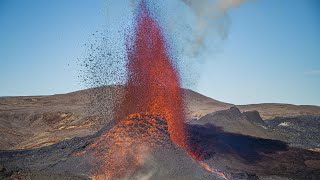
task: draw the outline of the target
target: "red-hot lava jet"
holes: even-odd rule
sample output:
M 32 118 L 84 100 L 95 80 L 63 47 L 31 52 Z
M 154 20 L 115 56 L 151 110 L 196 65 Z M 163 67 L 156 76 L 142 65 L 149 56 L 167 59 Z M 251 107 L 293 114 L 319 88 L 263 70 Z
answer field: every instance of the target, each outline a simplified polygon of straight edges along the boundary
M 166 119 L 171 139 L 176 144 L 181 146 L 207 170 L 219 174 L 221 177 L 226 178 L 224 174 L 213 169 L 208 165 L 202 161 L 192 152 L 188 146 L 184 118 L 184 111 L 182 95 L 179 76 L 177 71 L 172 64 L 172 62 L 168 54 L 165 39 L 158 24 L 149 13 L 144 0 L 140 5 L 140 10 L 137 21 L 137 27 L 135 36 L 133 46 L 128 48 L 128 57 L 129 61 L 128 66 L 128 81 L 125 87 L 126 91 L 120 114 L 126 115 L 134 113 L 143 113 L 160 114 Z
M 131 175 L 143 162 L 143 154 L 152 147 L 165 148 L 168 139 L 185 150 L 190 156 L 196 160 L 207 170 L 215 173 L 225 178 L 224 174 L 212 169 L 195 153 L 189 148 L 187 134 L 184 120 L 185 120 L 183 100 L 179 77 L 177 70 L 173 65 L 167 50 L 166 42 L 161 29 L 159 25 L 151 15 L 144 0 L 140 3 L 138 15 L 136 19 L 136 27 L 133 35 L 132 42 L 128 42 L 127 49 L 128 62 L 127 65 L 127 81 L 124 87 L 124 95 L 119 108 L 115 112 L 115 117 L 117 120 L 117 125 L 93 143 L 86 149 L 94 149 L 97 157 L 103 156 L 103 165 L 94 174 L 92 178 L 96 180 L 109 179 L 120 179 Z M 82 155 L 85 151 L 77 153 L 77 155 Z
M 128 47 L 127 48 L 129 61 L 127 65 L 128 80 L 125 86 L 125 96 L 121 106 L 117 115 L 121 118 L 125 117 L 130 114 L 137 113 L 160 114 L 167 120 L 168 128 L 171 139 L 177 144 L 184 147 L 186 143 L 186 136 L 184 124 L 184 115 L 182 95 L 177 71 L 173 66 L 170 58 L 167 52 L 165 39 L 162 34 L 161 29 L 156 21 L 151 17 L 144 1 L 140 5 L 140 9 L 137 20 L 136 31 L 133 40 L 133 45 Z

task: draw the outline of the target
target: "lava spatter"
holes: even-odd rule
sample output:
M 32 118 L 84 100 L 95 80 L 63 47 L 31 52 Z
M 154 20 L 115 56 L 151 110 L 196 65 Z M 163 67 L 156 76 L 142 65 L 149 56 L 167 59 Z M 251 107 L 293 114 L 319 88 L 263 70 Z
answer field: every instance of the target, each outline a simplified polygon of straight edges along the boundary
M 125 93 L 124 100 L 117 113 L 116 116 L 121 118 L 133 113 L 145 112 L 149 112 L 153 114 L 161 114 L 167 120 L 169 132 L 172 140 L 177 144 L 185 147 L 186 141 L 183 104 L 182 95 L 179 78 L 177 71 L 172 65 L 171 59 L 168 54 L 165 39 L 162 34 L 161 29 L 158 24 L 149 13 L 149 12 L 143 0 L 140 6 L 140 11 L 138 15 L 135 35 L 134 36 L 132 46 L 127 48 L 129 60 L 127 66 L 128 79 L 125 88 Z
M 152 148 L 160 145 L 164 149 L 170 138 L 174 143 L 184 147 L 186 146 L 186 139 L 182 95 L 180 87 L 179 77 L 177 71 L 173 66 L 167 51 L 165 41 L 158 23 L 151 17 L 145 3 L 143 1 L 140 6 L 140 11 L 137 20 L 136 28 L 133 40 L 132 46 L 127 48 L 128 55 L 127 74 L 127 82 L 124 87 L 125 91 L 124 97 L 119 109 L 115 113 L 115 117 L 120 121 L 111 131 L 104 135 L 96 142 L 91 145 L 97 153 L 106 153 L 103 155 L 105 163 L 98 171 L 94 173 L 93 179 L 106 179 L 119 178 L 128 175 L 140 166 L 142 162 L 141 152 L 133 155 L 129 152 L 138 152 L 140 147 L 146 146 Z M 104 144 L 104 139 L 108 139 L 108 144 Z
M 136 27 L 131 41 L 127 43 L 127 52 L 128 60 L 126 68 L 127 76 L 127 81 L 124 85 L 124 94 L 119 107 L 114 113 L 117 123 L 114 127 L 86 148 L 84 151 L 75 154 L 80 155 L 89 150 L 93 150 L 96 157 L 103 157 L 101 165 L 93 174 L 92 178 L 96 180 L 109 179 L 117 179 L 126 177 L 132 175 L 144 162 L 144 151 L 151 151 L 155 147 L 168 148 L 174 143 L 187 151 L 188 154 L 207 170 L 219 174 L 222 178 L 224 175 L 212 169 L 203 161 L 194 154 L 188 144 L 185 120 L 184 106 L 179 76 L 176 68 L 174 67 L 167 50 L 166 42 L 161 29 L 157 22 L 151 15 L 146 5 L 145 1 L 141 1 L 138 14 L 136 20 Z
M 132 114 L 123 119 L 113 128 L 88 147 L 87 149 L 94 151 L 96 157 L 104 157 L 100 159 L 102 165 L 94 172 L 92 178 L 96 180 L 115 179 L 120 179 L 126 176 L 132 176 L 138 168 L 144 165 L 145 158 L 143 157 L 155 148 L 169 148 L 173 144 L 167 140 L 171 138 L 167 131 L 168 127 L 166 121 L 162 116 L 148 113 L 140 113 L 138 114 Z

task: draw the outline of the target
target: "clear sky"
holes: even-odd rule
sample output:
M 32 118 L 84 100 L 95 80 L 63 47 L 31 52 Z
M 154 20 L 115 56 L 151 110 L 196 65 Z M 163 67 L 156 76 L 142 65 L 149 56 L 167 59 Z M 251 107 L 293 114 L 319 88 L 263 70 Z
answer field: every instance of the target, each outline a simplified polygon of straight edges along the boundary
M 228 38 L 219 44 L 218 52 L 204 54 L 202 63 L 198 68 L 200 77 L 192 88 L 199 92 L 218 100 L 239 104 L 274 102 L 320 105 L 320 1 L 316 0 L 252 0 L 234 9 L 229 12 L 230 25 Z M 130 0 L 117 1 L 93 0 L 0 0 L 0 96 L 31 95 L 40 95 L 64 93 L 85 88 L 78 77 L 80 68 L 77 64 L 77 58 L 82 58 L 87 55 L 87 47 L 83 44 L 88 44 L 97 39 L 96 32 L 103 32 L 107 30 L 118 39 L 124 33 L 121 29 L 129 24 L 132 19 L 129 12 L 132 7 Z M 175 10 L 179 5 L 178 0 L 164 0 L 160 6 L 166 20 L 166 9 L 172 13 L 188 12 L 187 8 Z M 184 27 L 175 31 L 185 32 Z M 188 16 L 183 17 L 188 22 Z

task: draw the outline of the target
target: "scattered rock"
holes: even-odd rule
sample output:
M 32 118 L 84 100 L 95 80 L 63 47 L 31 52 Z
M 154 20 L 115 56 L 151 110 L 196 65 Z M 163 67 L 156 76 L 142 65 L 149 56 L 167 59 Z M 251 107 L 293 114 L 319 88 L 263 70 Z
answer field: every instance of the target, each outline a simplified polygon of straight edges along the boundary
M 309 167 L 317 169 L 320 169 L 320 160 L 308 160 L 304 162 L 306 163 L 305 164 Z
M 4 172 L 5 170 L 4 166 L 0 164 L 0 172 Z
M 256 174 L 252 173 L 242 172 L 244 173 L 232 173 L 231 176 L 231 180 L 259 180 L 259 178 Z
M 246 111 L 242 113 L 249 121 L 255 124 L 265 126 L 267 125 L 261 117 L 258 111 Z
M 208 114 L 196 121 L 192 121 L 192 123 L 204 125 L 205 124 L 212 124 L 223 129 L 223 130 L 227 132 L 236 133 L 258 137 L 265 138 L 273 139 L 277 139 L 277 138 L 271 130 L 266 129 L 266 127 L 262 126 L 261 119 L 260 115 L 256 112 L 252 112 L 242 113 L 240 111 L 237 107 L 234 106 L 227 110 L 225 110 L 219 111 Z M 255 123 L 257 122 L 261 122 L 259 124 Z M 254 118 L 258 118 L 259 119 L 254 119 Z M 246 117 L 248 116 L 249 118 Z
M 293 146 L 306 149 L 316 149 L 320 147 L 320 116 L 312 115 L 304 115 L 302 116 L 278 118 L 276 118 L 271 120 L 265 121 L 268 125 L 270 128 L 274 129 L 274 131 L 287 137 L 283 140 L 289 143 Z

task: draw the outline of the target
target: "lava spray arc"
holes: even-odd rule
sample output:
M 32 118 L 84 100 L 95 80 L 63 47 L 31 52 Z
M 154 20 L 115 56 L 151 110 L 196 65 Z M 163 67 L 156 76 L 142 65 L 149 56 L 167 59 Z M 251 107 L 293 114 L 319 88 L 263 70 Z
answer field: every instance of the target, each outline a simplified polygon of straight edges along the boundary
M 168 129 L 172 141 L 186 150 L 186 152 L 208 171 L 218 174 L 222 178 L 226 179 L 226 176 L 222 173 L 213 169 L 196 155 L 191 149 L 187 141 L 187 134 L 184 121 L 185 119 L 183 101 L 178 71 L 174 67 L 168 53 L 164 36 L 159 25 L 150 14 L 145 1 L 143 0 L 140 5 L 137 20 L 137 25 L 132 46 L 128 46 L 128 57 L 129 61 L 127 66 L 128 80 L 125 86 L 125 97 L 119 112 L 117 115 L 123 117 L 135 113 L 143 113 L 147 112 L 153 114 L 161 114 L 166 120 L 168 125 Z
M 128 77 L 127 82 L 125 85 L 125 94 L 124 99 L 119 110 L 121 111 L 115 114 L 120 119 L 134 113 L 143 113 L 147 112 L 153 114 L 161 114 L 167 121 L 169 133 L 173 142 L 183 147 L 186 147 L 186 136 L 184 120 L 185 119 L 184 115 L 182 93 L 181 91 L 179 77 L 176 69 L 173 67 L 172 62 L 167 52 L 167 48 L 165 40 L 158 24 L 151 16 L 144 1 L 142 1 L 140 5 L 135 34 L 133 40 L 133 45 L 127 47 L 128 57 L 127 71 Z
M 94 171 L 92 178 L 96 180 L 115 179 L 123 179 L 123 177 L 132 177 L 137 169 L 145 163 L 144 155 L 155 149 L 162 148 L 170 148 L 173 143 L 184 149 L 188 155 L 197 161 L 207 170 L 215 173 L 225 178 L 224 174 L 213 169 L 201 159 L 202 156 L 192 150 L 196 148 L 190 146 L 188 140 L 188 133 L 186 130 L 183 96 L 178 72 L 169 56 L 165 39 L 163 35 L 162 30 L 156 20 L 152 17 L 144 0 L 140 3 L 135 25 L 136 25 L 133 37 L 127 42 L 127 51 L 128 61 L 126 69 L 127 73 L 127 81 L 124 85 L 124 93 L 119 106 L 115 112 L 114 116 L 118 123 L 105 134 L 101 135 L 99 139 L 92 143 L 84 150 L 74 155 L 81 155 L 92 149 L 95 153 L 94 157 L 103 157 L 97 171 Z

